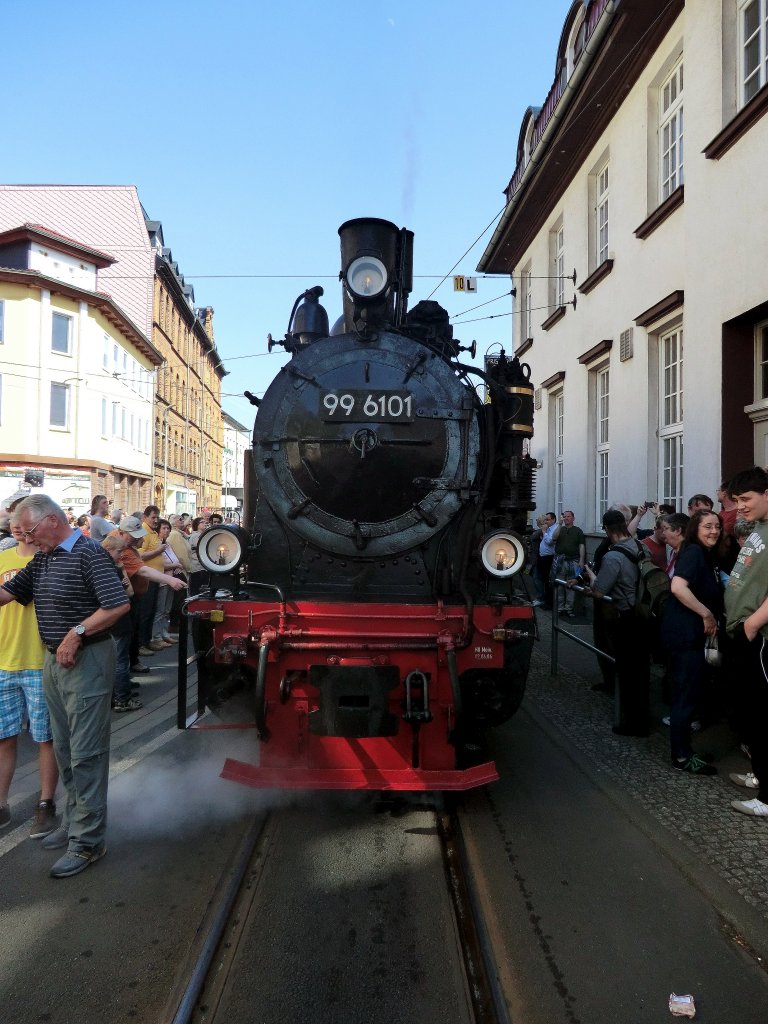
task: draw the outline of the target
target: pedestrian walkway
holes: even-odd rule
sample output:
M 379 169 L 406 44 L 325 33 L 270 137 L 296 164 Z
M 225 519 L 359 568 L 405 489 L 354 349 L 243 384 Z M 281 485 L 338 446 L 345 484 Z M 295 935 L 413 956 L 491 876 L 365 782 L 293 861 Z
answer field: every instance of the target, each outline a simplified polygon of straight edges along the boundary
M 601 679 L 594 655 L 560 635 L 559 670 L 554 678 L 550 674 L 551 615 L 538 611 L 540 644 L 536 646 L 526 696 L 529 708 L 556 726 L 586 760 L 590 769 L 610 780 L 635 801 L 701 864 L 711 869 L 768 922 L 768 820 L 744 816 L 730 809 L 732 799 L 749 799 L 750 793 L 728 781 L 729 772 L 748 770 L 748 764 L 726 723 L 717 723 L 692 738 L 696 752 L 712 754 L 720 775 L 707 778 L 690 776 L 671 769 L 668 730 L 660 722 L 667 711 L 661 701 L 659 671 L 654 669 L 652 687 L 653 728 L 648 739 L 617 737 L 611 733 L 613 698 L 590 688 Z M 560 620 L 563 627 L 591 641 L 591 625 L 585 616 Z

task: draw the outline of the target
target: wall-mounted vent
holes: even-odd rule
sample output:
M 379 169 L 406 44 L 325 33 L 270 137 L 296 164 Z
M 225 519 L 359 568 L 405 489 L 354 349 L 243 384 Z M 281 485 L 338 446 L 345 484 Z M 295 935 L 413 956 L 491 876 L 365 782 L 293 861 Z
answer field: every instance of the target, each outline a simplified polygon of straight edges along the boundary
M 541 409 L 542 405 L 542 388 L 537 388 L 534 392 L 534 405 L 535 409 Z
M 629 328 L 620 334 L 620 361 L 627 361 L 633 357 L 633 328 Z

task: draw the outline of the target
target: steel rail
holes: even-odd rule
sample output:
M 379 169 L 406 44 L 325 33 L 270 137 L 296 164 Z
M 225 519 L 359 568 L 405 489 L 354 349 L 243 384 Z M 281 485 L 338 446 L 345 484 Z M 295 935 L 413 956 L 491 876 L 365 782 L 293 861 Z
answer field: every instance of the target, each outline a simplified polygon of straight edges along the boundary
M 237 851 L 226 881 L 220 880 L 198 933 L 200 937 L 191 969 L 184 971 L 187 978 L 179 995 L 173 994 L 166 1011 L 162 1018 L 163 1024 L 190 1024 L 195 1012 L 216 952 L 229 922 L 232 910 L 242 886 L 259 841 L 265 830 L 268 816 L 251 825 L 245 834 Z
M 463 957 L 472 1009 L 476 1024 L 512 1024 L 500 982 L 492 944 L 482 908 L 482 904 L 474 880 L 459 818 L 453 801 L 444 796 L 443 805 L 436 813 L 443 854 L 445 871 L 460 938 L 460 951 Z

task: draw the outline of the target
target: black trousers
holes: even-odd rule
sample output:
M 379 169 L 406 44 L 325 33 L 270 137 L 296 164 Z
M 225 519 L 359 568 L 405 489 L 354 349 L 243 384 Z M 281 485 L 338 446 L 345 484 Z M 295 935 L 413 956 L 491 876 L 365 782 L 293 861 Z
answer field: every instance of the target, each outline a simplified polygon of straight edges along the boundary
M 759 782 L 757 797 L 761 802 L 768 803 L 768 641 L 759 633 L 755 640 L 749 642 L 740 623 L 733 639 L 731 652 L 732 662 L 729 666 L 729 674 L 733 680 L 736 691 L 736 712 L 740 732 L 749 748 L 753 771 Z
M 616 618 L 605 620 L 606 632 L 615 657 L 615 669 L 619 695 L 617 719 L 614 724 L 624 730 L 637 733 L 647 732 L 649 723 L 650 655 L 645 624 L 631 611 L 619 612 Z
M 552 566 L 554 559 L 554 555 L 539 555 L 536 568 L 538 574 L 544 585 L 545 603 L 545 608 L 551 608 L 553 601 L 553 589 L 550 577 Z

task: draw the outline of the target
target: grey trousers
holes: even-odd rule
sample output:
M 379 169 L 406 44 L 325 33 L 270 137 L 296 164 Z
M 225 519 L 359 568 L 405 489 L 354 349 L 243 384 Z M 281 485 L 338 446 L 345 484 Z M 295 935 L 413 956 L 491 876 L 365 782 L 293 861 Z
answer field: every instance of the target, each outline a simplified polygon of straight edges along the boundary
M 104 843 L 106 828 L 112 693 L 115 671 L 116 651 L 114 641 L 110 639 L 82 648 L 72 669 L 57 664 L 55 654 L 47 651 L 43 673 L 43 687 L 49 711 L 55 756 L 66 793 L 66 802 L 61 823 L 68 828 L 70 853 L 100 848 Z

